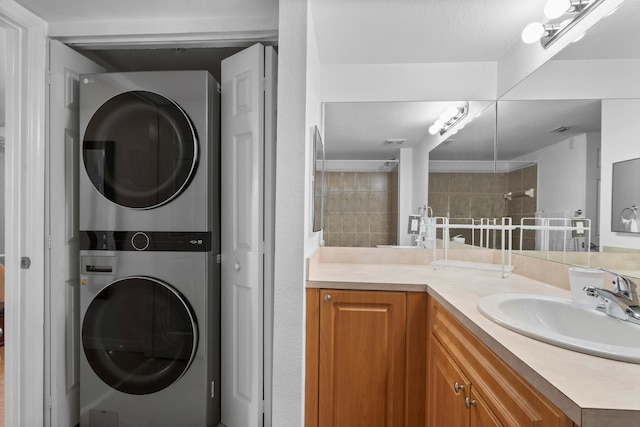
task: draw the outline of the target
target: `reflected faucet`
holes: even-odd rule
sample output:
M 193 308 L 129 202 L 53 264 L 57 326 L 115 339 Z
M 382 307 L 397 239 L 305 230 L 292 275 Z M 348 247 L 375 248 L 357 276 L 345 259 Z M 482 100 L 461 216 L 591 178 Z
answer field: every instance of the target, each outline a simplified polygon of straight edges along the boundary
M 420 218 L 419 222 L 418 231 L 415 237 L 416 246 L 422 248 L 426 248 L 427 246 L 426 242 L 428 237 L 431 231 L 428 227 L 432 225 L 427 223 L 432 216 L 433 216 L 433 212 L 430 206 L 425 205 L 418 208 L 418 214 Z
M 593 286 L 586 286 L 582 289 L 588 295 L 592 297 L 598 298 L 603 302 L 595 308 L 613 317 L 640 325 L 640 305 L 637 292 L 637 287 L 632 279 L 612 271 L 600 268 L 598 269 L 611 275 L 613 287 L 613 291 Z

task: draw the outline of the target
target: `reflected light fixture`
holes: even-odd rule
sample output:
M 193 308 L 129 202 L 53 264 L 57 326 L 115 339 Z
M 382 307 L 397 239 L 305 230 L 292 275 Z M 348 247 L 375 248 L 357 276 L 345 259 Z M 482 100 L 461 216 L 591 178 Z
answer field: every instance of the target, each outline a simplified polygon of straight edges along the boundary
M 430 134 L 434 135 L 438 134 L 443 135 L 449 131 L 464 118 L 467 116 L 469 109 L 469 102 L 463 102 L 465 103 L 457 107 L 450 107 L 444 112 L 440 116 L 428 129 Z M 451 131 L 451 134 L 455 134 L 458 129 Z
M 556 40 L 583 18 L 598 5 L 605 0 L 548 0 L 544 8 L 544 14 L 547 19 L 545 23 L 537 22 L 533 22 L 527 25 L 523 30 L 521 36 L 524 43 L 531 44 L 539 41 L 545 49 L 552 45 Z M 574 42 L 582 38 L 583 34 L 574 40 Z

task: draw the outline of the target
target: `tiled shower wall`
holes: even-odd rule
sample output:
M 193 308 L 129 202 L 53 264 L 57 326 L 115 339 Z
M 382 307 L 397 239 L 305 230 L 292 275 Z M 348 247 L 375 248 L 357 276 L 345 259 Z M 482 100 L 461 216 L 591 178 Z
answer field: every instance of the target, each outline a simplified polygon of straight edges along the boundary
M 397 229 L 398 192 L 397 185 L 397 168 L 390 172 L 327 172 L 324 239 L 326 246 L 361 247 L 371 247 L 396 243 Z
M 535 197 L 531 198 L 527 196 L 506 200 L 506 212 L 507 216 L 511 217 L 514 224 L 520 224 L 522 217 L 535 218 L 537 207 L 537 165 L 512 171 L 508 175 L 508 192 L 525 191 L 534 187 Z M 523 230 L 522 247 L 525 250 L 535 250 L 535 230 Z M 513 249 L 520 249 L 520 232 L 514 234 L 513 239 Z M 527 224 L 533 224 L 530 220 Z
M 476 219 L 485 218 L 500 218 L 507 215 L 512 218 L 514 224 L 519 224 L 522 216 L 535 216 L 536 204 L 536 198 L 523 197 L 515 198 L 510 201 L 504 198 L 505 193 L 537 188 L 537 165 L 505 173 L 429 173 L 429 204 L 433 210 L 434 216 L 441 217 L 447 216 L 453 220 L 472 218 Z M 472 243 L 471 230 L 455 229 L 451 231 L 451 236 L 459 234 L 466 238 L 466 243 Z M 531 244 L 535 245 L 532 234 L 525 233 L 523 241 L 527 247 Z M 513 248 L 519 248 L 519 233 L 514 233 Z M 476 232 L 474 239 L 477 245 L 479 238 Z M 496 241 L 496 247 L 500 247 L 500 243 Z

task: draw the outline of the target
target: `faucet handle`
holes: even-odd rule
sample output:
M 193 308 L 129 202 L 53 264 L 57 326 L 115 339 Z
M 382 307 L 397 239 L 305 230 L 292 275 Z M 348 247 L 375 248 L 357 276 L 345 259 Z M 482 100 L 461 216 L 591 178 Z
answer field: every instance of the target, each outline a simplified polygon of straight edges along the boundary
M 602 271 L 608 273 L 612 276 L 613 289 L 616 294 L 624 295 L 627 299 L 631 300 L 633 305 L 638 305 L 637 285 L 635 283 L 632 279 L 628 277 L 623 275 L 603 268 L 598 269 Z

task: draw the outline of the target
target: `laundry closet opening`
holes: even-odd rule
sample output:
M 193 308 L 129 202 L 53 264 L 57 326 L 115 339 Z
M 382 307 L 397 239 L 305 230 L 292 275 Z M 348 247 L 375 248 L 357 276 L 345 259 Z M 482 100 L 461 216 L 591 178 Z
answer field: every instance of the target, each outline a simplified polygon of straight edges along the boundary
M 275 92 L 277 77 L 277 53 L 266 43 L 230 47 L 110 48 L 64 45 L 50 42 L 50 186 L 49 232 L 54 235 L 61 215 L 67 220 L 61 238 L 54 237 L 50 262 L 53 267 L 69 260 L 69 272 L 51 271 L 49 296 L 49 388 L 53 398 L 52 424 L 153 427 L 159 423 L 169 426 L 216 425 L 220 421 L 227 427 L 271 425 L 272 294 L 275 175 Z M 55 313 L 68 312 L 72 306 L 78 319 L 64 324 Z M 75 347 L 60 343 L 62 335 L 74 337 Z M 68 388 L 53 373 L 65 370 Z M 58 283 L 65 283 L 64 297 L 58 297 Z M 70 365 L 78 357 L 79 368 Z

